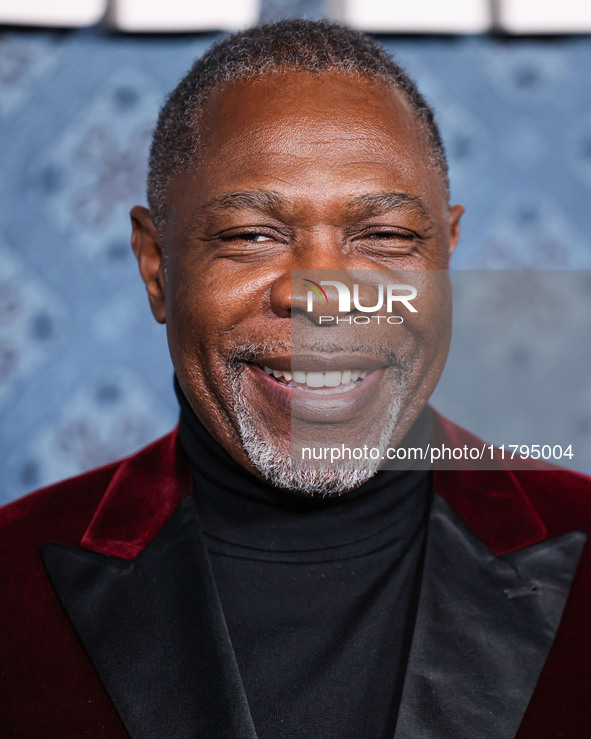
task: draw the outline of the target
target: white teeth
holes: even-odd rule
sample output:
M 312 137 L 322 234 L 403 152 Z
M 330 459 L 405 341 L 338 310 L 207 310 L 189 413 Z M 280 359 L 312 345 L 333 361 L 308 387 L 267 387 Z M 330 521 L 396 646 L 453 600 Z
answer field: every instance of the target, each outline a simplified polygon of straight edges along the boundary
M 324 372 L 324 386 L 329 387 L 338 387 L 341 383 L 341 377 L 342 373 L 339 371 Z
M 315 388 L 319 388 L 324 387 L 325 383 L 324 379 L 325 373 L 321 372 L 306 372 L 306 384 L 310 387 Z
M 363 380 L 367 375 L 369 371 L 355 370 L 335 370 L 326 372 L 297 370 L 292 372 L 273 369 L 263 365 L 264 371 L 268 374 L 273 376 L 277 379 L 281 379 L 288 383 L 292 382 L 299 385 L 305 385 L 320 394 L 331 394 L 337 392 L 344 392 L 353 389 L 357 380 Z

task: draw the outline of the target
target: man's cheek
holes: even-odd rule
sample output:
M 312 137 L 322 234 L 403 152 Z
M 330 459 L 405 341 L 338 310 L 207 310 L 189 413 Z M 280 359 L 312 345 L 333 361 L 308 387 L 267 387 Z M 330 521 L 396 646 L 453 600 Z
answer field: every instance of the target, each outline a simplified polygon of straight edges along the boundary
M 188 280 L 174 289 L 170 301 L 168 314 L 178 330 L 207 330 L 215 317 L 220 315 L 222 311 L 216 300 L 212 300 L 209 292 L 200 285 L 198 281 Z

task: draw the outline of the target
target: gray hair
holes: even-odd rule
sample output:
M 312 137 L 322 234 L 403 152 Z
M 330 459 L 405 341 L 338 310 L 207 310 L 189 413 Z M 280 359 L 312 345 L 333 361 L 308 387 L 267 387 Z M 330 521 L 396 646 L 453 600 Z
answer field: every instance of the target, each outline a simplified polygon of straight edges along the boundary
M 392 59 L 381 45 L 366 34 L 327 20 L 317 21 L 291 19 L 255 27 L 233 34 L 214 45 L 203 57 L 198 60 L 169 96 L 161 109 L 153 137 L 150 155 L 147 189 L 148 201 L 154 223 L 161 232 L 165 221 L 165 201 L 167 189 L 173 177 L 196 160 L 199 144 L 199 115 L 203 108 L 208 94 L 225 83 L 241 79 L 252 79 L 292 70 L 305 71 L 315 74 L 335 70 L 352 75 L 382 78 L 403 92 L 426 132 L 432 162 L 442 176 L 449 191 L 448 168 L 443 142 L 432 110 L 406 72 Z

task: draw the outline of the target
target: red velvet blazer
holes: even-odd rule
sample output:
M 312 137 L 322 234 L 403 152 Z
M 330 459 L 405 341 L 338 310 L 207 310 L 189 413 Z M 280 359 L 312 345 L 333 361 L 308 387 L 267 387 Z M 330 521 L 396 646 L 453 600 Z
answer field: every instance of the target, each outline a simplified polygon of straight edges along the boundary
M 226 629 L 194 507 L 190 469 L 174 432 L 128 458 L 36 492 L 0 509 L 0 736 L 32 738 L 126 737 L 157 739 L 256 737 Z M 434 472 L 435 504 L 430 523 L 424 577 L 396 737 L 516 737 L 523 739 L 589 736 L 591 724 L 591 550 L 582 532 L 591 528 L 591 481 L 585 476 L 560 470 L 511 471 L 501 466 L 495 471 Z M 458 446 L 479 442 L 467 432 L 435 414 L 434 438 Z

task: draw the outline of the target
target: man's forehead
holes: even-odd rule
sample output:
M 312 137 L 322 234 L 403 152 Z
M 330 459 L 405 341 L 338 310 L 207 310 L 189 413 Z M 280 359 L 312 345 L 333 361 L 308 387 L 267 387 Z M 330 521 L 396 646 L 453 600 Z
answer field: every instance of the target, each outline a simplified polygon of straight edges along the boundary
M 430 148 L 412 110 L 401 93 L 388 84 L 335 72 L 316 75 L 310 73 L 291 72 L 261 79 L 236 81 L 226 86 L 208 102 L 200 144 L 200 153 L 191 170 L 182 173 L 180 186 L 169 188 L 168 206 L 186 204 L 194 217 L 206 212 L 213 217 L 219 213 L 246 209 L 284 214 L 295 207 L 294 199 L 319 201 L 331 198 L 354 219 L 374 212 L 406 208 L 417 216 L 431 198 L 447 201 L 446 189 L 442 179 L 432 166 Z
M 382 78 L 349 74 L 335 70 L 318 73 L 291 70 L 278 74 L 262 76 L 255 79 L 236 80 L 225 84 L 210 95 L 205 105 L 201 121 L 205 135 L 202 142 L 220 145 L 226 136 L 246 132 L 250 135 L 257 131 L 264 132 L 273 127 L 285 127 L 291 141 L 299 139 L 299 143 L 322 143 L 322 136 L 327 135 L 353 140 L 363 136 L 378 136 L 384 129 L 403 128 L 409 134 L 423 128 L 403 93 L 389 81 Z

